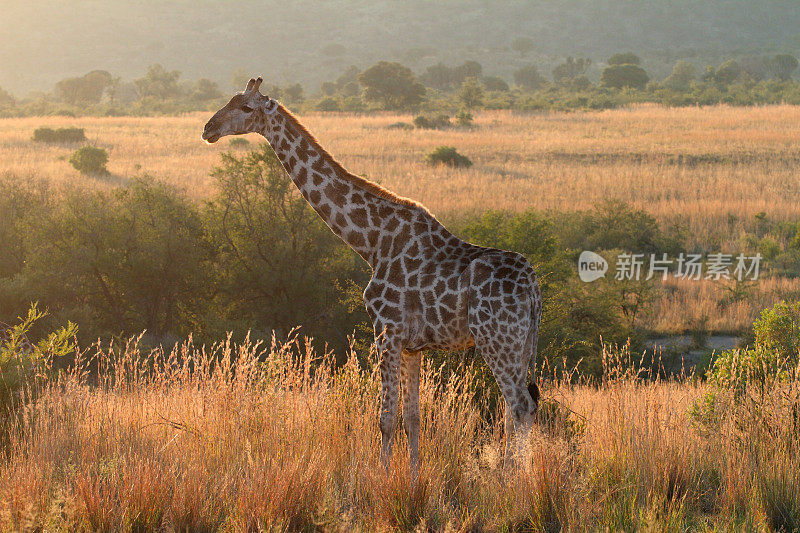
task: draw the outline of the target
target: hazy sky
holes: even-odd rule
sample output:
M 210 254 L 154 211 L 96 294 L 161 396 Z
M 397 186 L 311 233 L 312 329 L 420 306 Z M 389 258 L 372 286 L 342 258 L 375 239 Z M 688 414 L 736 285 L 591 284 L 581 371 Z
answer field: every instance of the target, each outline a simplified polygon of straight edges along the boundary
M 295 81 L 313 85 L 334 76 L 352 63 L 364 67 L 382 58 L 402 61 L 418 72 L 437 61 L 453 64 L 472 58 L 483 63 L 485 72 L 507 77 L 524 62 L 535 62 L 548 74 L 550 65 L 568 55 L 589 56 L 596 65 L 613 52 L 633 50 L 642 56 L 647 69 L 657 75 L 667 72 L 677 58 L 687 58 L 699 64 L 729 55 L 765 54 L 783 52 L 798 54 L 800 47 L 800 2 L 780 0 L 680 0 L 642 1 L 620 0 L 478 1 L 363 1 L 345 0 L 322 2 L 299 1 L 261 2 L 255 0 L 197 1 L 35 0 L 31 2 L 0 0 L 0 86 L 20 96 L 34 90 L 49 91 L 57 80 L 101 68 L 128 79 L 143 75 L 148 65 L 158 62 L 183 73 L 184 78 L 210 77 L 226 85 L 235 69 L 243 67 L 276 83 Z M 538 48 L 528 57 L 520 57 L 508 48 L 512 40 L 520 36 L 533 38 Z M 339 56 L 322 53 L 325 45 L 341 44 L 344 50 Z

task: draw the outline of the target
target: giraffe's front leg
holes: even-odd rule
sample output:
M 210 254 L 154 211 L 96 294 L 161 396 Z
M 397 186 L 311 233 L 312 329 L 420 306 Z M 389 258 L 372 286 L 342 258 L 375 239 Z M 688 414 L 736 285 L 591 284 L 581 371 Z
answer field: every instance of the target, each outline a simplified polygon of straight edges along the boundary
M 420 420 L 419 397 L 419 388 L 421 364 L 421 352 L 404 352 L 402 356 L 401 369 L 401 375 L 403 387 L 403 420 L 409 445 L 410 475 L 413 482 L 418 478 L 419 455 L 419 438 Z
M 390 338 L 386 338 L 385 332 L 383 337 L 376 340 L 380 359 L 381 385 L 381 405 L 379 417 L 379 425 L 382 436 L 381 459 L 386 469 L 388 470 L 391 456 L 393 440 L 398 416 L 399 372 L 401 350 L 398 342 Z

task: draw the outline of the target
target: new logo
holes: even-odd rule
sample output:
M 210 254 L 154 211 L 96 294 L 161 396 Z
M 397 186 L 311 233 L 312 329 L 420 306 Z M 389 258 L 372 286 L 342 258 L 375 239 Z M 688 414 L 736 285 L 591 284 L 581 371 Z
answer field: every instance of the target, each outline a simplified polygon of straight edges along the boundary
M 596 253 L 591 251 L 583 251 L 580 255 L 578 261 L 578 272 L 581 280 L 588 283 L 596 280 L 604 276 L 608 269 L 608 263 L 603 257 Z

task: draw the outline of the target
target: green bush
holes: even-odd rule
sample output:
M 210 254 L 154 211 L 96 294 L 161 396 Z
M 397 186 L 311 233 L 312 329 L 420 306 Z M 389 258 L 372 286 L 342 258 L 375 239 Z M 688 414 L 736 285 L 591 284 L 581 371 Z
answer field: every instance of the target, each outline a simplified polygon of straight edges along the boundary
M 778 358 L 786 361 L 791 365 L 796 365 L 798 361 L 798 354 L 800 350 L 800 302 L 780 302 L 773 307 L 762 312 L 760 318 L 755 321 L 753 327 L 757 346 L 762 346 L 776 354 Z
M 338 100 L 332 97 L 327 97 L 322 99 L 317 103 L 316 107 L 318 111 L 325 111 L 329 112 L 334 111 L 341 111 L 341 107 Z
M 457 113 L 455 117 L 459 125 L 465 127 L 469 127 L 473 125 L 473 115 L 467 111 L 463 110 Z
M 108 154 L 105 149 L 87 145 L 73 152 L 69 160 L 70 164 L 77 170 L 83 174 L 107 174 L 108 172 L 105 165 L 108 161 Z
M 329 229 L 309 205 L 286 175 L 271 147 L 265 144 L 241 157 L 223 153 L 222 164 L 212 172 L 218 193 L 207 205 L 206 216 L 207 239 L 217 251 L 214 268 L 220 272 L 215 285 L 226 314 L 222 320 L 210 321 L 209 328 L 216 328 L 213 337 L 225 334 L 226 328 L 242 332 L 255 328 L 255 333 L 268 337 L 273 329 L 282 337 L 299 325 L 309 334 L 343 348 L 358 321 L 367 319 L 362 302 L 358 301 L 351 307 L 343 301 L 346 286 L 367 282 L 369 277 L 360 258 L 350 251 Z M 358 293 L 363 292 L 363 285 L 356 288 Z
M 442 129 L 450 127 L 451 125 L 449 116 L 445 114 L 440 114 L 432 117 L 424 115 L 420 115 L 414 118 L 413 122 L 416 127 L 422 129 Z
M 439 146 L 426 156 L 426 161 L 431 165 L 443 164 L 449 166 L 457 168 L 466 168 L 472 166 L 472 161 L 467 157 L 457 152 L 456 148 L 447 146 Z
M 636 65 L 630 64 L 621 64 L 619 65 L 612 65 L 604 69 L 601 74 L 601 84 L 607 87 L 611 87 L 619 89 L 627 87 L 643 89 L 649 80 L 649 77 L 644 69 Z
M 391 124 L 386 128 L 388 129 L 412 130 L 414 129 L 414 125 L 410 124 L 409 123 L 400 121 L 401 122 L 396 122 Z
M 33 136 L 33 141 L 37 142 L 52 143 L 73 143 L 82 142 L 86 140 L 84 129 L 74 127 L 53 129 L 48 127 L 40 127 L 35 130 Z
M 27 338 L 32 328 L 46 314 L 38 310 L 37 304 L 32 304 L 25 318 L 20 318 L 19 323 L 6 329 L 0 325 L 0 441 L 7 434 L 5 425 L 21 402 L 31 401 L 36 392 L 36 380 L 47 372 L 56 358 L 71 354 L 75 348 L 73 340 L 77 331 L 77 326 L 71 322 L 48 335 L 42 340 L 31 347 Z
M 134 179 L 129 186 L 107 191 L 66 190 L 48 207 L 27 220 L 25 225 L 26 249 L 25 264 L 7 298 L 19 301 L 39 301 L 59 317 L 67 317 L 80 324 L 85 334 L 83 342 L 122 333 L 131 334 L 147 330 L 148 338 L 163 341 L 173 335 L 183 335 L 194 329 L 190 324 L 199 317 L 198 302 L 209 295 L 204 291 L 207 281 L 203 276 L 204 260 L 208 251 L 203 240 L 203 226 L 199 207 L 169 186 L 146 179 Z
M 715 360 L 709 374 L 709 381 L 718 388 L 742 391 L 749 383 L 763 385 L 774 379 L 781 380 L 798 377 L 798 355 L 800 351 L 800 302 L 787 303 L 781 302 L 770 309 L 765 309 L 753 325 L 755 344 L 752 348 L 723 351 Z

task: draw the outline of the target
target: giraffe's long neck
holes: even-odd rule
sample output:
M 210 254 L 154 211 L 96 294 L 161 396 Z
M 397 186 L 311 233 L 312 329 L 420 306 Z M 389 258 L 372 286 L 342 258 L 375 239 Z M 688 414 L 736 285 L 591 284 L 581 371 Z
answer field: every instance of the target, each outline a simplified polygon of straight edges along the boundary
M 385 224 L 406 208 L 374 194 L 358 185 L 357 180 L 333 161 L 288 111 L 278 104 L 277 110 L 266 116 L 266 125 L 261 133 L 268 141 L 286 170 L 306 200 L 332 230 L 337 235 L 373 267 L 381 255 L 381 250 L 394 228 Z

